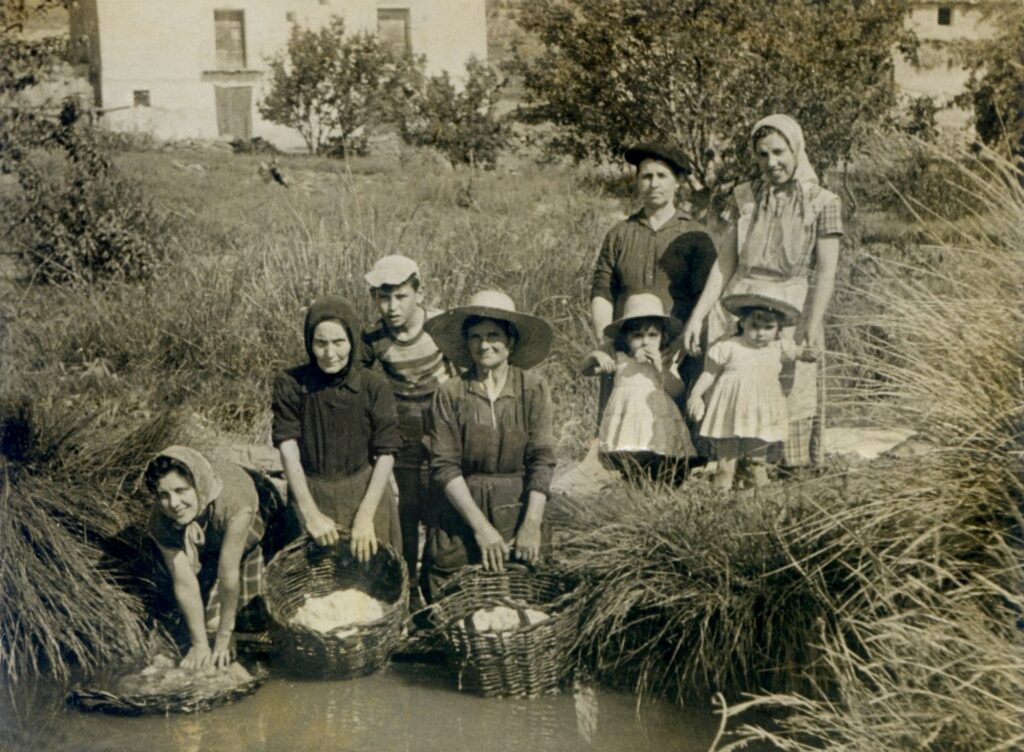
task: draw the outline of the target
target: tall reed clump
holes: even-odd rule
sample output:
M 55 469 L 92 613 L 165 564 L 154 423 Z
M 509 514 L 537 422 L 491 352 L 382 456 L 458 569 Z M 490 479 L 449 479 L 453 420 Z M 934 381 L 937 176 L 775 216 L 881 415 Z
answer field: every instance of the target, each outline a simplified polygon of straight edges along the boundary
M 737 740 L 722 749 L 736 749 L 754 738 L 771 739 L 787 750 L 860 749 L 1010 750 L 1024 747 L 1024 638 L 1020 618 L 1024 610 L 1021 503 L 1024 498 L 1022 455 L 1024 316 L 1020 304 L 1024 281 L 1024 191 L 1019 170 L 986 153 L 966 170 L 949 162 L 956 180 L 972 185 L 972 206 L 958 222 L 946 222 L 939 263 L 931 270 L 910 270 L 879 263 L 874 271 L 876 318 L 891 334 L 893 349 L 870 365 L 884 379 L 896 410 L 936 444 L 934 452 L 897 475 L 879 472 L 880 501 L 869 508 L 875 525 L 886 524 L 892 532 L 887 545 L 866 545 L 847 539 L 845 550 L 862 550 L 857 576 L 864 584 L 854 598 L 834 599 L 838 629 L 818 636 L 822 665 L 832 679 L 833 692 L 813 691 L 798 695 L 758 697 L 728 712 L 732 715 L 753 704 L 786 708 L 778 730 L 740 726 Z M 895 505 L 882 483 L 897 483 L 905 490 Z M 846 514 L 819 523 L 854 529 Z
M 174 429 L 168 416 L 124 425 L 70 408 L 65 400 L 41 394 L 35 398 L 7 399 L 0 408 L 0 547 L 0 591 L 4 600 L 0 615 L 0 669 L 11 682 L 43 674 L 65 681 L 75 667 L 89 671 L 140 654 L 146 646 L 146 617 L 138 581 L 132 593 L 126 587 L 130 566 L 112 553 L 133 539 L 146 511 L 125 486 L 159 445 L 166 443 Z M 140 553 L 131 545 L 135 558 Z
M 585 501 L 570 516 L 576 529 L 566 563 L 590 582 L 580 646 L 581 657 L 601 670 L 628 677 L 636 687 L 686 697 L 720 691 L 734 704 L 746 692 L 754 695 L 725 711 L 734 728 L 718 749 L 739 749 L 756 740 L 769 740 L 785 750 L 1016 749 L 1024 744 L 1024 641 L 1017 622 L 1022 612 L 1021 499 L 1022 340 L 1024 324 L 1019 295 L 1024 286 L 1024 196 L 1017 171 L 989 158 L 968 173 L 985 208 L 942 228 L 949 240 L 935 250 L 936 265 L 926 270 L 878 259 L 866 265 L 861 278 L 869 313 L 841 322 L 851 333 L 879 326 L 886 337 L 857 353 L 866 366 L 860 396 L 867 403 L 885 400 L 894 425 L 912 425 L 932 447 L 919 457 L 886 459 L 779 486 L 759 503 L 721 499 L 694 483 L 675 494 L 609 491 L 605 498 Z M 755 706 L 780 710 L 772 728 L 745 721 L 742 712 Z

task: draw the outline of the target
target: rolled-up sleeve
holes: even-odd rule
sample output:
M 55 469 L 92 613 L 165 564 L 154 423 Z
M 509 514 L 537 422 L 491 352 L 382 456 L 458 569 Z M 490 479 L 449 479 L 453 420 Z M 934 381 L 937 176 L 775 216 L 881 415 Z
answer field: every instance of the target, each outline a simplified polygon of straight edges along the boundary
M 818 216 L 816 226 L 816 232 L 818 237 L 829 237 L 840 236 L 844 234 L 844 230 L 842 218 L 842 207 L 840 198 L 837 196 L 827 202 L 823 207 Z
M 614 303 L 613 290 L 613 276 L 617 261 L 617 250 L 618 244 L 615 238 L 615 231 L 611 230 L 604 238 L 595 266 L 591 289 L 591 299 L 602 298 Z
M 286 440 L 298 440 L 301 436 L 301 403 L 302 399 L 300 387 L 293 375 L 287 372 L 280 372 L 275 380 L 272 389 L 272 442 L 274 446 L 278 446 Z
M 376 458 L 385 455 L 396 455 L 402 447 L 402 442 L 394 397 L 383 378 L 370 378 L 371 374 L 363 374 L 369 398 L 371 429 L 370 450 L 372 457 Z
M 431 459 L 430 464 L 432 475 L 436 483 L 442 488 L 450 482 L 463 474 L 461 465 L 462 453 L 461 432 L 452 395 L 443 387 L 435 391 L 430 415 L 428 435 Z
M 553 431 L 553 410 L 546 384 L 543 380 L 538 378 L 529 380 L 525 390 L 527 402 L 527 443 L 524 454 L 525 486 L 528 491 L 537 491 L 548 496 L 556 462 Z

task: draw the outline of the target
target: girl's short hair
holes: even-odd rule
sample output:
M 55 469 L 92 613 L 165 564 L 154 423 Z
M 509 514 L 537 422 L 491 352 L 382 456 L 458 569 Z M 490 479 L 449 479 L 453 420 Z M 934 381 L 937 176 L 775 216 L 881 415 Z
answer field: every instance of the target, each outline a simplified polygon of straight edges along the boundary
M 183 476 L 194 489 L 195 481 L 191 471 L 185 464 L 171 457 L 160 455 L 151 461 L 144 472 L 144 485 L 151 494 L 156 495 L 158 483 L 163 477 L 172 472 L 176 472 Z
M 741 309 L 741 314 L 738 321 L 738 331 L 741 335 L 744 330 L 743 324 L 748 321 L 754 326 L 776 323 L 780 332 L 783 327 L 784 317 L 782 313 L 765 308 L 755 307 Z
M 661 338 L 659 349 L 663 351 L 667 347 L 668 343 L 666 337 L 665 322 L 663 318 L 653 317 L 640 317 L 628 319 L 623 323 L 615 340 L 614 345 L 615 350 L 629 354 L 628 338 L 630 334 L 648 326 L 653 324 L 658 328 L 661 334 Z
M 466 318 L 461 327 L 463 339 L 467 336 L 469 329 L 483 322 L 488 321 L 493 322 L 499 326 L 510 340 L 516 340 L 518 337 L 518 332 L 514 324 L 510 321 L 478 315 L 471 315 Z

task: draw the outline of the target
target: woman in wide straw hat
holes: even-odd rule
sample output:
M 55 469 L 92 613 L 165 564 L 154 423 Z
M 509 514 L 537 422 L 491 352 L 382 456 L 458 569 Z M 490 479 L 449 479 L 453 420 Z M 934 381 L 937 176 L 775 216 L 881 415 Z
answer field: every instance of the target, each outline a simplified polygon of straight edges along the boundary
M 761 172 L 760 179 L 737 186 L 733 194 L 731 233 L 719 247 L 719 258 L 697 305 L 688 321 L 683 335 L 688 351 L 699 352 L 701 333 L 706 319 L 708 342 L 733 335 L 736 318 L 719 304 L 719 298 L 758 289 L 803 311 L 794 327 L 788 327 L 782 335 L 817 351 L 824 349 L 823 318 L 833 293 L 842 227 L 840 198 L 822 187 L 807 155 L 802 127 L 788 115 L 775 114 L 758 121 L 752 130 L 752 147 Z M 823 387 L 817 362 L 790 363 L 783 372 L 783 384 L 787 394 L 790 424 L 784 447 L 784 465 L 797 466 L 820 463 L 822 454 L 820 414 L 823 401 Z
M 659 296 L 665 313 L 685 322 L 702 292 L 716 256 L 714 243 L 703 224 L 693 219 L 688 210 L 677 205 L 677 192 L 691 171 L 689 160 L 673 145 L 661 143 L 644 143 L 632 147 L 625 152 L 625 160 L 636 168 L 635 189 L 642 208 L 611 228 L 603 241 L 594 269 L 591 290 L 591 309 L 594 337 L 604 347 L 597 363 L 603 373 L 599 413 L 603 410 L 611 391 L 616 363 L 611 344 L 604 336 L 604 330 L 612 321 L 622 316 L 626 298 L 637 293 L 648 292 Z M 680 362 L 679 371 L 685 385 L 691 383 L 701 372 L 701 356 L 691 355 Z M 681 395 L 679 406 L 682 411 L 685 395 Z
M 429 441 L 433 476 L 448 500 L 439 504 L 424 556 L 425 590 L 434 598 L 442 581 L 461 567 L 478 563 L 491 570 L 501 570 L 511 551 L 520 561 L 538 562 L 550 539 L 543 515 L 555 464 L 551 403 L 545 382 L 527 370 L 542 361 L 549 349 L 553 330 L 540 318 L 517 311 L 510 296 L 492 289 L 473 294 L 468 303 L 427 321 L 426 328 L 444 354 L 457 366 L 466 369 L 460 378 L 449 380 L 435 392 Z

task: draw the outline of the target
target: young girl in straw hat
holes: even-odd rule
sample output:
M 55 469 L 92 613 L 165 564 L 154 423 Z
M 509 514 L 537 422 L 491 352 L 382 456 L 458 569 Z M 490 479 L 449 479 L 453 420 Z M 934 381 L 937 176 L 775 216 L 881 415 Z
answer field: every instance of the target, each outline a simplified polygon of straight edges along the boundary
M 800 310 L 787 303 L 756 292 L 726 296 L 722 301 L 724 308 L 739 318 L 739 334 L 709 347 L 703 372 L 688 397 L 687 408 L 692 420 L 701 422 L 700 435 L 710 440 L 719 461 L 715 484 L 726 491 L 732 488 L 739 466 L 755 487 L 768 484 L 766 464 L 771 450 L 786 439 L 789 420 L 787 406 L 780 379 L 783 364 L 797 359 L 814 361 L 806 348 L 779 336 L 783 327 L 792 325 L 800 316 Z M 703 397 L 710 387 L 711 394 L 706 406 Z
M 599 452 L 627 476 L 639 470 L 651 478 L 668 477 L 687 457 L 695 455 L 682 415 L 673 398 L 681 393 L 683 386 L 672 367 L 663 367 L 663 351 L 682 331 L 682 321 L 664 314 L 660 297 L 651 293 L 637 293 L 626 299 L 622 317 L 605 327 L 603 335 L 614 343 L 616 362 L 612 392 L 605 407 L 599 429 Z M 597 352 L 587 356 L 581 366 L 586 375 L 599 375 L 601 370 Z

